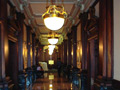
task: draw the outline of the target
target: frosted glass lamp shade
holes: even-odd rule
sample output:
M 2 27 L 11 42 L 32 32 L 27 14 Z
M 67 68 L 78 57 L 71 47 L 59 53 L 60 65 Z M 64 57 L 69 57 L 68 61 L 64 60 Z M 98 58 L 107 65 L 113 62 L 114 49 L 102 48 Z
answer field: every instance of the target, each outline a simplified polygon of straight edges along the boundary
M 57 38 L 52 38 L 48 39 L 48 42 L 53 45 L 53 44 L 57 44 L 58 40 Z
M 64 24 L 64 18 L 56 17 L 48 17 L 44 19 L 44 23 L 47 28 L 51 30 L 59 30 Z

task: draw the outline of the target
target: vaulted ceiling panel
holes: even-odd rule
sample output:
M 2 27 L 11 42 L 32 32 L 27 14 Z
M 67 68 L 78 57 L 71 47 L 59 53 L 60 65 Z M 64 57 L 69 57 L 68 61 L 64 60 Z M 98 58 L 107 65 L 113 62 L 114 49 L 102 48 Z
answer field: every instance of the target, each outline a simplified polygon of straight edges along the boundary
M 37 25 L 44 25 L 44 21 L 43 21 L 42 17 L 35 17 L 35 18 Z
M 65 3 L 64 8 L 68 15 L 69 15 L 74 4 L 66 4 Z
M 41 16 L 46 10 L 46 4 L 44 3 L 30 3 L 31 8 L 34 15 L 37 16 Z

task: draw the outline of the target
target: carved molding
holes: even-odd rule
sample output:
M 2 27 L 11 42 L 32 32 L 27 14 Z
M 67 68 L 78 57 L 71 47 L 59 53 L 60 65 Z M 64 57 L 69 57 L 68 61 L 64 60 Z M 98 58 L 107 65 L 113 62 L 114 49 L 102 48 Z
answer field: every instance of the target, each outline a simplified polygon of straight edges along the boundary
M 98 35 L 98 17 L 95 16 L 95 9 L 92 7 L 90 7 L 88 13 L 84 13 L 80 15 L 80 18 L 84 20 L 85 24 L 84 22 L 84 29 L 87 33 L 88 38 L 89 38 L 95 35 L 95 36 Z M 84 15 L 85 15 L 85 16 L 84 17 Z

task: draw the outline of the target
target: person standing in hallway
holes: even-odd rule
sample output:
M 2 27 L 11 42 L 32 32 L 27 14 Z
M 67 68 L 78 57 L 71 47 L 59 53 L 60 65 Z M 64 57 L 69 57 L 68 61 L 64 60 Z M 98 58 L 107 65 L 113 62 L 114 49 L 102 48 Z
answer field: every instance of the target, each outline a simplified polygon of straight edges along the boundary
M 40 63 L 37 67 L 37 77 L 40 78 L 38 77 L 43 77 L 44 73 L 44 71 Z
M 67 77 L 69 81 L 70 79 L 70 75 L 71 65 L 68 65 L 67 68 Z
M 61 75 L 61 71 L 62 65 L 61 58 L 58 58 L 57 63 L 58 74 L 59 78 Z

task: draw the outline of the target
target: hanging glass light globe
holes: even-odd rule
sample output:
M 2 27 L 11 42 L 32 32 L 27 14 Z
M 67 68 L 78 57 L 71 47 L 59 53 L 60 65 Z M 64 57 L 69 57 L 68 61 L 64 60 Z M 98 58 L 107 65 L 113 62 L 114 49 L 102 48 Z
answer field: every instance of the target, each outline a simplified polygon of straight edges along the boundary
M 49 52 L 49 55 L 52 55 L 53 51 L 54 51 L 55 45 L 48 45 L 49 49 L 48 48 Z
M 49 55 L 52 55 L 53 51 L 49 50 Z
M 56 45 L 49 45 L 48 44 L 49 50 L 54 50 L 55 46 Z
M 50 44 L 57 44 L 58 40 L 58 38 L 49 38 L 48 41 Z
M 64 11 L 64 7 L 62 6 L 50 5 L 47 9 L 47 10 L 42 16 L 44 20 L 44 23 L 47 28 L 51 30 L 59 30 L 63 25 L 65 20 L 63 20 L 67 17 L 67 13 Z

